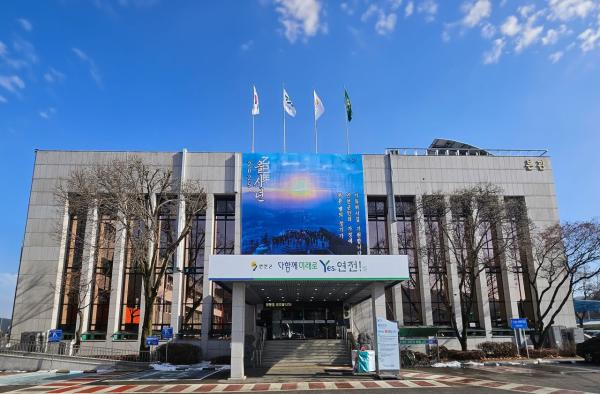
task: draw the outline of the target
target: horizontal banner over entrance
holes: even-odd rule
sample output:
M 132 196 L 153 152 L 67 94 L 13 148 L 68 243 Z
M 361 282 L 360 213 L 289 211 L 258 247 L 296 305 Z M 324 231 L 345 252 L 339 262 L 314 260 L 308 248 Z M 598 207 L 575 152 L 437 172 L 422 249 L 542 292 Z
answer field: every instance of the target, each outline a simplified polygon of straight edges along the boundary
M 409 276 L 407 255 L 211 255 L 209 262 L 209 279 L 215 281 L 242 281 L 265 280 L 349 280 L 394 281 L 407 280 Z

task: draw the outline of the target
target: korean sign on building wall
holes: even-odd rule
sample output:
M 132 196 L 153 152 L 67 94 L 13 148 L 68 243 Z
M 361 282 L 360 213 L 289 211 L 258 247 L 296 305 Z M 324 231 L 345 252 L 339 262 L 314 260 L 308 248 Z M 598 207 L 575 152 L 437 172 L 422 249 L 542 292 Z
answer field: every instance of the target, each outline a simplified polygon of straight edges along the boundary
M 241 222 L 242 228 L 242 254 L 328 254 L 353 255 L 366 254 L 366 224 L 362 155 L 287 153 L 243 153 Z
M 209 279 L 219 281 L 286 280 L 374 280 L 397 281 L 409 279 L 407 255 L 266 255 L 262 256 L 250 255 L 211 255 L 209 266 Z

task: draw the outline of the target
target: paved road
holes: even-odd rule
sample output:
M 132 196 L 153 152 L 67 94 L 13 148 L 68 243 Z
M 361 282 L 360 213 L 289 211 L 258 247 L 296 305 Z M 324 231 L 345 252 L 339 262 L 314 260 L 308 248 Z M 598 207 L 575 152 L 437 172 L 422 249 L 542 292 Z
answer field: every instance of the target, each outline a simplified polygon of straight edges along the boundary
M 137 393 L 212 392 L 241 392 L 288 391 L 318 393 L 338 393 L 350 390 L 366 390 L 380 393 L 401 392 L 475 393 L 526 392 L 540 394 L 600 393 L 600 367 L 582 364 L 562 365 L 538 365 L 499 367 L 441 368 L 423 368 L 403 371 L 404 380 L 370 380 L 366 377 L 332 376 L 308 377 L 303 373 L 283 375 L 280 371 L 272 375 L 268 374 L 261 379 L 257 377 L 241 382 L 232 382 L 225 379 L 226 372 L 211 374 L 207 371 L 175 371 L 171 372 L 143 371 L 132 373 L 80 374 L 64 375 L 43 372 L 28 374 L 0 376 L 0 392 L 81 393 L 133 392 Z

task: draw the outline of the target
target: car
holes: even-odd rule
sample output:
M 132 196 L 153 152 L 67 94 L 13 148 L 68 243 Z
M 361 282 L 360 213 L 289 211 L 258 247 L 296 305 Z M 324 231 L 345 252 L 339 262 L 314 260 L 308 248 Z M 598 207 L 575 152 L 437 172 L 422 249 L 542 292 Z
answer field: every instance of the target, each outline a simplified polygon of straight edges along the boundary
M 600 336 L 596 336 L 576 345 L 576 354 L 584 358 L 588 362 L 600 363 Z

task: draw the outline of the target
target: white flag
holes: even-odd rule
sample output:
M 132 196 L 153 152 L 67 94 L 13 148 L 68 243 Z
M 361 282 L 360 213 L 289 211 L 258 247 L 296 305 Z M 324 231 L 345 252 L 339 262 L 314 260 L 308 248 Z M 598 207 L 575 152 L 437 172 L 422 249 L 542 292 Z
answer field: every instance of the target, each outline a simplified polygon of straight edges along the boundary
M 314 95 L 314 112 L 315 120 L 318 120 L 319 118 L 324 112 L 325 111 L 324 106 L 321 100 L 318 96 L 316 92 L 316 90 L 313 91 Z
M 284 88 L 283 90 L 283 106 L 285 111 L 289 116 L 294 117 L 295 117 L 296 113 L 296 111 L 295 107 L 290 98 L 286 90 Z
M 255 86 L 253 86 L 253 99 L 252 114 L 253 116 L 258 115 L 259 115 L 260 112 L 259 107 L 259 99 Z

